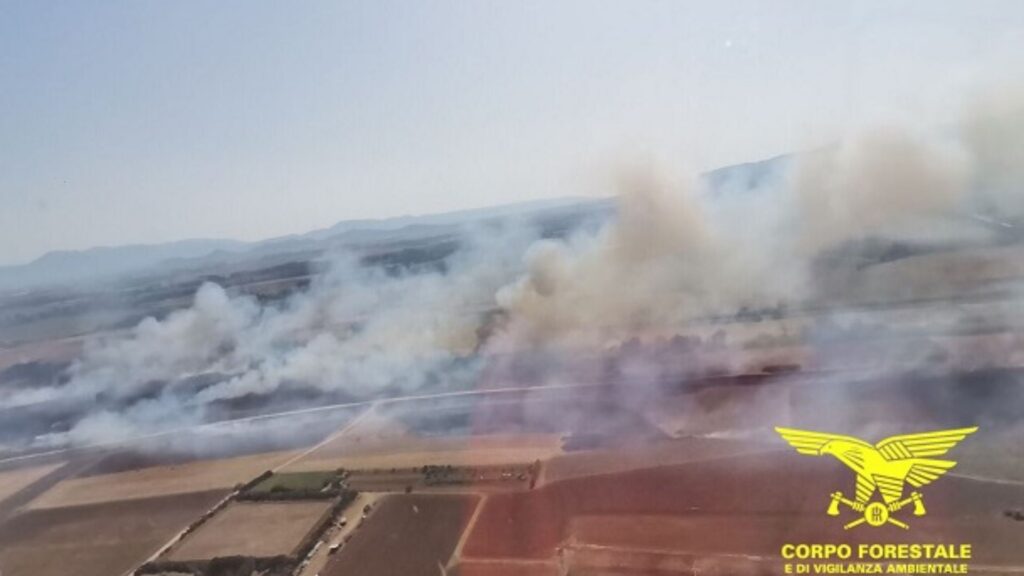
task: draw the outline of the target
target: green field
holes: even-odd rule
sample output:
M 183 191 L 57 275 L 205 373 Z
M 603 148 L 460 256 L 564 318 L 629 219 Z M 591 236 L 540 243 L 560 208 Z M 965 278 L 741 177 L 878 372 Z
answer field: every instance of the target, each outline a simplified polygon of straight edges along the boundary
M 337 473 L 333 471 L 315 472 L 276 473 L 261 482 L 250 489 L 250 493 L 260 493 L 302 491 L 319 491 L 337 477 Z

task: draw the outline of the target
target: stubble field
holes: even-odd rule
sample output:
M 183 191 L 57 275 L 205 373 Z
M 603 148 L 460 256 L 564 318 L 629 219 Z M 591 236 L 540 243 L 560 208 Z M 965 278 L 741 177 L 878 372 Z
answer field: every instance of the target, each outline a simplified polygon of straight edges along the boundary
M 7 576 L 118 576 L 140 564 L 172 537 L 224 497 L 227 491 L 217 490 L 161 497 L 109 502 L 99 504 L 28 511 L 13 517 L 0 526 L 0 571 Z

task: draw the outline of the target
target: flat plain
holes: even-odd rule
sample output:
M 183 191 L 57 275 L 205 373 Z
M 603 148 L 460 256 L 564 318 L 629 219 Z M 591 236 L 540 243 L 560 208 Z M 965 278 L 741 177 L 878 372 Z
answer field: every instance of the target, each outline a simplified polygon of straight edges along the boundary
M 27 487 L 41 478 L 61 467 L 64 463 L 54 463 L 17 469 L 3 472 L 0 472 L 0 503 L 12 495 Z
M 0 570 L 6 576 L 117 576 L 135 567 L 222 498 L 227 491 L 219 490 L 80 506 L 29 511 L 12 517 L 0 526 Z
M 187 537 L 165 556 L 170 560 L 202 560 L 226 556 L 241 556 L 268 557 L 291 554 L 303 539 L 331 507 L 331 501 L 297 501 L 293 502 L 233 502 Z
M 345 576 L 356 574 L 363 576 L 437 576 L 448 562 L 478 502 L 477 496 L 459 495 L 393 495 L 385 498 L 348 543 L 332 558 L 323 571 L 324 576 Z
M 293 454 L 289 452 L 274 452 L 264 454 L 215 460 L 205 460 L 165 466 L 155 466 L 123 472 L 80 477 L 63 481 L 29 504 L 29 509 L 43 509 L 158 497 L 204 491 L 229 489 L 237 484 L 247 482 L 261 473 L 287 460 Z

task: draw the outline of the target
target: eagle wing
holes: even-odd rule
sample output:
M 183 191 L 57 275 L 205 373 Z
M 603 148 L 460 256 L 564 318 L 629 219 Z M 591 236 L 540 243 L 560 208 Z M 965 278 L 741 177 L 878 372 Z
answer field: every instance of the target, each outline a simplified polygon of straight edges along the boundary
M 928 484 L 940 477 L 949 470 L 955 467 L 956 463 L 951 461 L 926 459 L 920 459 L 910 465 L 903 477 L 877 473 L 872 475 L 872 480 L 879 490 L 887 503 L 895 502 L 902 496 L 904 481 L 915 487 L 920 487 Z M 858 497 L 861 492 L 861 485 L 860 478 L 858 478 Z
M 875 446 L 885 459 L 890 461 L 914 458 L 926 458 L 943 455 L 967 436 L 976 431 L 978 427 L 972 427 L 904 435 L 892 436 L 881 441 Z
M 957 464 L 952 461 L 934 459 L 930 457 L 943 455 L 967 436 L 976 431 L 978 427 L 972 427 L 889 437 L 879 442 L 876 447 L 879 453 L 888 461 L 912 461 L 903 480 L 915 487 L 920 487 L 928 484 L 940 477 Z M 876 476 L 875 480 L 885 494 L 887 482 L 881 480 Z M 900 481 L 900 492 L 903 487 Z M 890 478 L 888 483 L 893 483 Z
M 874 447 L 867 443 L 859 439 L 849 436 L 818 432 L 780 427 L 775 427 L 776 432 L 801 454 L 817 456 L 821 454 L 820 450 L 826 444 L 831 441 L 838 440 L 859 444 L 867 448 L 873 449 Z
M 912 465 L 909 470 L 905 480 L 915 487 L 921 487 L 937 479 L 955 466 L 956 462 L 939 460 L 923 460 Z

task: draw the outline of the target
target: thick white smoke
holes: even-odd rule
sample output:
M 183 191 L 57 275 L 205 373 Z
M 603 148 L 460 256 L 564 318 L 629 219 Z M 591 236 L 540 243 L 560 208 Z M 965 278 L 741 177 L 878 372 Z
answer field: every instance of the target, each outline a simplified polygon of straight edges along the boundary
M 538 243 L 526 253 L 527 275 L 497 293 L 498 304 L 512 316 L 511 328 L 515 339 L 601 343 L 608 338 L 619 340 L 638 330 L 677 327 L 690 320 L 712 314 L 734 312 L 739 306 L 775 302 L 789 295 L 758 283 L 762 263 L 776 255 L 768 253 L 770 242 L 746 244 L 733 234 L 737 227 L 727 219 L 711 217 L 708 194 L 702 192 L 696 179 L 673 182 L 658 170 L 632 171 L 621 183 L 616 219 L 596 236 Z
M 792 177 L 799 211 L 796 221 L 800 231 L 802 253 L 810 256 L 844 241 L 874 235 L 896 238 L 918 234 L 937 220 L 941 221 L 963 209 L 971 174 L 971 158 L 961 144 L 908 130 L 889 127 L 870 130 L 847 139 L 835 146 L 804 154 L 797 160 Z
M 71 368 L 73 384 L 88 393 L 120 396 L 137 393 L 137 387 L 153 381 L 175 380 L 183 376 L 209 371 L 231 371 L 244 361 L 242 347 L 247 334 L 257 322 L 261 311 L 253 300 L 246 298 L 230 298 L 220 286 L 207 283 L 198 289 L 191 308 L 173 312 L 163 322 L 147 317 L 127 337 L 95 343 L 88 346 L 82 359 Z
M 972 186 L 988 209 L 998 214 L 1017 219 L 1024 215 L 1024 88 L 1017 87 L 1012 89 L 988 93 L 978 98 L 968 109 L 958 129 L 963 140 L 970 151 L 975 167 Z
M 92 342 L 71 369 L 69 383 L 6 397 L 2 405 L 11 406 L 55 399 L 92 402 L 101 397 L 116 405 L 125 398 L 126 407 L 100 409 L 83 419 L 63 438 L 85 443 L 123 438 L 130 433 L 184 426 L 203 421 L 204 411 L 213 402 L 273 393 L 283 388 L 338 394 L 350 399 L 414 392 L 430 384 L 436 388 L 465 386 L 476 370 L 475 351 L 482 313 L 493 307 L 493 294 L 521 269 L 520 256 L 535 236 L 533 230 L 469 231 L 469 245 L 448 260 L 447 271 L 387 273 L 339 255 L 326 275 L 279 306 L 260 307 L 251 297 L 231 297 L 219 286 L 205 283 L 197 292 L 192 307 L 170 314 L 165 320 L 146 319 L 126 335 Z M 226 375 L 222 381 L 195 392 L 188 388 L 188 378 L 212 373 Z
M 311 287 L 279 305 L 261 307 L 251 298 L 232 296 L 211 283 L 198 289 L 193 305 L 160 321 L 148 318 L 126 335 L 93 343 L 72 367 L 68 384 L 8 395 L 0 405 L 15 406 L 56 398 L 87 402 L 101 399 L 103 407 L 79 422 L 65 437 L 72 442 L 90 442 L 203 421 L 210 406 L 224 401 L 297 389 L 358 399 L 472 385 L 490 355 L 507 355 L 523 349 L 601 348 L 650 331 L 669 331 L 748 308 L 797 304 L 815 296 L 813 265 L 822 252 L 871 237 L 905 238 L 909 230 L 929 230 L 929 239 L 962 238 L 964 229 L 977 225 L 972 212 L 983 199 L 997 212 L 1019 216 L 1024 144 L 1020 101 L 1001 101 L 968 114 L 952 133 L 934 134 L 894 128 L 870 130 L 821 150 L 797 155 L 784 166 L 784 177 L 740 194 L 717 189 L 696 177 L 670 179 L 671 170 L 635 170 L 621 181 L 617 215 L 597 232 L 579 231 L 564 239 L 537 240 L 533 229 L 469 233 L 465 247 L 446 260 L 446 269 L 392 274 L 341 257 Z M 189 376 L 221 374 L 215 383 L 192 390 L 184 383 Z

